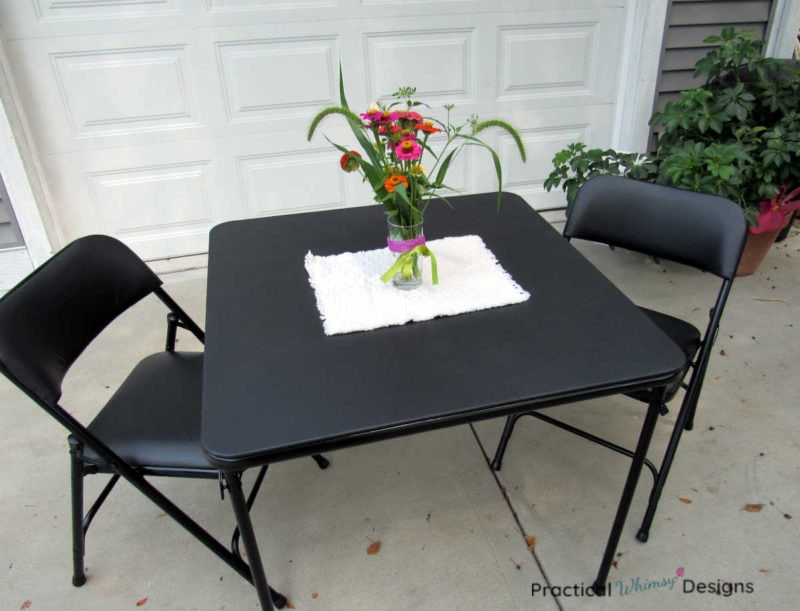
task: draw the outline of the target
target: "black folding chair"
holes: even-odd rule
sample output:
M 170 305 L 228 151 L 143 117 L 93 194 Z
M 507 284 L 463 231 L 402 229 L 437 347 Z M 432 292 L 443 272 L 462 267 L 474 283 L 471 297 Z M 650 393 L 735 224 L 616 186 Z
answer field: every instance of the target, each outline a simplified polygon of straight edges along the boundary
M 746 236 L 746 221 L 741 208 L 727 199 L 614 176 L 598 176 L 587 181 L 578 193 L 563 233 L 567 239 L 580 238 L 610 245 L 685 264 L 716 275 L 722 282 L 704 334 L 688 322 L 656 311 L 640 308 L 659 328 L 679 345 L 686 355 L 684 374 L 665 390 L 665 404 L 682 388 L 686 391 L 659 470 L 648 459 L 644 463 L 655 477 L 643 523 L 637 534 L 639 541 L 647 541 L 653 518 L 683 431 L 692 429 L 699 396 L 724 307 L 730 291 Z M 632 458 L 632 451 L 534 410 L 509 417 L 491 465 L 493 469 L 499 470 L 509 440 L 518 419 L 524 415 L 532 416 Z M 629 395 L 648 403 L 650 392 L 637 392 Z
M 224 479 L 206 460 L 200 442 L 203 353 L 175 351 L 177 328 L 185 328 L 203 343 L 204 332 L 161 287 L 162 282 L 132 250 L 112 237 L 95 235 L 78 239 L 59 252 L 0 299 L 0 371 L 58 422 L 68 429 L 71 470 L 73 550 L 73 585 L 85 584 L 84 559 L 85 535 L 95 515 L 121 476 L 128 481 L 252 584 L 251 570 L 239 555 L 239 529 L 234 530 L 230 551 L 154 487 L 144 476 L 162 476 L 218 479 L 224 495 Z M 142 359 L 88 426 L 84 426 L 59 404 L 63 378 L 82 352 L 116 317 L 149 294 L 154 294 L 168 307 L 166 350 Z M 98 473 L 112 474 L 110 479 L 85 516 L 83 503 L 83 477 Z M 267 471 L 265 466 L 259 472 L 246 503 L 250 510 Z M 285 598 L 274 591 L 271 595 L 279 608 L 285 604 Z M 321 469 L 329 465 L 323 456 L 314 457 Z

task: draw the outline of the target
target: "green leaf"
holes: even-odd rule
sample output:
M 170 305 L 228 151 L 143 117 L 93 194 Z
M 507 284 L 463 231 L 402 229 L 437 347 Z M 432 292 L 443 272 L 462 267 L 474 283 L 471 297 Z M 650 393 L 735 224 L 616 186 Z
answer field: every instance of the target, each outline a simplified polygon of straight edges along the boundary
M 438 170 L 434 183 L 438 185 L 442 184 L 444 180 L 449 169 L 451 163 L 458 152 L 461 148 L 456 148 L 458 149 L 454 149 L 446 156 Z
M 343 78 L 343 70 L 340 62 L 339 69 L 339 80 L 340 100 L 341 106 L 349 110 L 349 106 L 346 99 L 344 83 Z
M 471 145 L 482 147 L 490 152 L 493 161 L 498 182 L 498 210 L 500 206 L 502 195 L 502 169 L 499 156 L 493 148 L 482 141 L 472 136 L 462 135 L 458 137 L 468 140 Z

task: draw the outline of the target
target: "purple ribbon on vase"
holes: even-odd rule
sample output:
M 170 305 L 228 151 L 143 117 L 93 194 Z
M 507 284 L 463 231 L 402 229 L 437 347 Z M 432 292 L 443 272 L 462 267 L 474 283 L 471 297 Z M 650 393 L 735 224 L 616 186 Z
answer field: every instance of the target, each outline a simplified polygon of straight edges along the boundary
M 401 254 L 410 252 L 411 251 L 418 246 L 424 245 L 426 242 L 424 235 L 422 235 L 411 239 L 403 240 L 393 240 L 387 237 L 387 244 L 390 251 Z

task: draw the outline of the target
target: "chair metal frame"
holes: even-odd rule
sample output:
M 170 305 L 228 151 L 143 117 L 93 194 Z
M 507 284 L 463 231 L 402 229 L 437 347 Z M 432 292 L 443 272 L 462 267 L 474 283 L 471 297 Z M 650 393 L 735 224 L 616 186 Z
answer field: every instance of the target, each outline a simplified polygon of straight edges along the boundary
M 84 564 L 85 538 L 92 521 L 120 478 L 124 479 L 172 518 L 247 581 L 254 585 L 253 568 L 243 560 L 239 548 L 240 532 L 238 526 L 234 529 L 229 549 L 208 532 L 145 478 L 151 476 L 216 479 L 220 482 L 220 492 L 223 497 L 225 489 L 234 494 L 227 474 L 209 465 L 207 469 L 189 468 L 155 468 L 132 466 L 67 411 L 60 403 L 60 389 L 55 400 L 50 400 L 35 388 L 36 384 L 22 379 L 26 374 L 8 362 L 9 353 L 5 352 L 6 345 L 0 340 L 0 371 L 34 402 L 69 431 L 72 545 L 73 571 L 72 582 L 77 588 L 86 583 Z M 186 329 L 203 344 L 205 339 L 204 332 L 161 286 L 161 282 L 138 257 L 119 242 L 106 236 L 88 236 L 77 240 L 55 255 L 12 289 L 0 301 L 0 309 L 4 300 L 17 291 L 24 291 L 28 282 L 36 278 L 38 272 L 60 257 L 64 251 L 83 240 L 114 240 L 116 248 L 126 249 L 133 266 L 137 262 L 152 275 L 148 287 L 140 287 L 137 294 L 130 302 L 119 307 L 111 320 L 149 294 L 155 294 L 168 309 L 165 351 L 174 353 L 178 328 Z M 112 475 L 90 507 L 84 514 L 84 477 L 100 473 Z M 252 508 L 269 466 L 264 464 L 259 471 L 245 502 L 247 512 Z M 277 607 L 282 608 L 286 603 L 286 597 L 271 589 L 271 594 Z M 91 448 L 101 460 L 87 461 L 84 457 L 84 448 Z M 314 459 L 322 470 L 328 467 L 329 461 L 321 455 L 314 455 Z M 241 472 L 235 483 L 237 493 L 241 494 Z M 62 378 L 77 358 L 66 364 Z M 13 333 L 13 329 L 0 328 L 0 333 Z M 94 337 L 103 332 L 101 327 Z
M 661 464 L 658 468 L 646 457 L 644 463 L 654 479 L 643 520 L 636 536 L 639 541 L 647 542 L 655 514 L 684 430 L 692 430 L 700 394 L 713 347 L 718 335 L 721 317 L 731 289 L 736 269 L 746 235 L 746 225 L 743 214 L 736 204 L 717 197 L 611 176 L 601 176 L 588 180 L 581 189 L 586 200 L 618 196 L 628 199 L 630 205 L 640 205 L 649 197 L 656 201 L 655 205 L 669 205 L 669 200 L 677 198 L 687 214 L 693 206 L 709 205 L 729 208 L 723 213 L 733 220 L 729 240 L 720 242 L 718 247 L 725 254 L 711 264 L 701 264 L 703 256 L 680 257 L 668 249 L 650 248 L 646 242 L 636 240 L 628 241 L 623 234 L 605 236 L 603 231 L 586 231 L 575 222 L 568 221 L 564 231 L 565 239 L 584 238 L 608 244 L 611 248 L 619 246 L 659 258 L 679 261 L 715 274 L 722 280 L 715 302 L 709 313 L 709 320 L 695 356 L 689 359 L 678 386 L 685 391 Z M 518 413 L 508 417 L 494 456 L 490 464 L 493 470 L 500 471 L 505 452 L 516 423 L 523 416 L 531 416 L 630 458 L 636 456 L 633 451 L 579 428 L 537 411 Z M 583 204 L 580 191 L 574 206 L 579 207 Z M 634 397 L 647 403 L 648 394 Z M 662 416 L 669 412 L 664 405 L 659 411 Z M 733 208 L 737 208 L 742 221 L 736 221 L 737 215 Z M 606 188 L 612 195 L 601 195 Z M 690 369 L 691 375 L 686 383 L 686 376 Z M 668 395 L 665 404 L 673 397 Z

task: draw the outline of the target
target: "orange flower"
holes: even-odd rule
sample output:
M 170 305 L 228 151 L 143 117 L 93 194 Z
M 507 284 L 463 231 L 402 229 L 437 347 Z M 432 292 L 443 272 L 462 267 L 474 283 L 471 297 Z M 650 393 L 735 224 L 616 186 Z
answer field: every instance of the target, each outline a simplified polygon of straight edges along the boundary
M 408 188 L 408 181 L 406 177 L 402 175 L 396 174 L 391 174 L 385 181 L 384 185 L 389 193 L 394 193 L 395 187 L 401 184 L 406 188 Z
M 430 121 L 425 121 L 416 124 L 415 129 L 431 134 L 436 133 L 441 131 L 441 129 L 434 126 L 434 124 Z

